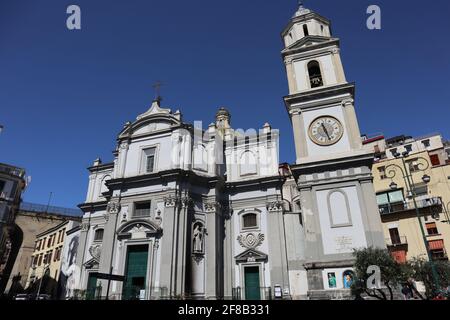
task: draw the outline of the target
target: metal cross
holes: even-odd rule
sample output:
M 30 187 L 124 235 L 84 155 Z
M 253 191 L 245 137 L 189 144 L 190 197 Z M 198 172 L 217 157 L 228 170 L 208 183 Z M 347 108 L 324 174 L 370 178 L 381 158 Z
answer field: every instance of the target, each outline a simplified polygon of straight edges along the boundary
M 160 90 L 163 85 L 161 81 L 157 81 L 152 87 L 154 88 L 155 92 L 155 100 L 161 101 L 162 99 L 160 95 Z

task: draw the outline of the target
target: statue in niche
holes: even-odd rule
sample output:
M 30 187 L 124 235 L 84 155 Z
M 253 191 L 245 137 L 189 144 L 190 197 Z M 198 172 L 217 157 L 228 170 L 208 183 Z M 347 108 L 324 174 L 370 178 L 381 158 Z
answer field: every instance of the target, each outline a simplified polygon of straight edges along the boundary
M 203 238 L 204 234 L 202 225 L 200 224 L 195 224 L 193 234 L 193 252 L 196 253 L 203 253 Z

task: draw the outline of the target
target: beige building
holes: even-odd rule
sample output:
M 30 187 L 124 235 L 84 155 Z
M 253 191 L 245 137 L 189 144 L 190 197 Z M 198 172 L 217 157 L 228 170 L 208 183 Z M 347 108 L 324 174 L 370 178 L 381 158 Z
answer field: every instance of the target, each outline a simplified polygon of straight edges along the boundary
M 28 275 L 31 264 L 31 259 L 35 249 L 35 245 L 36 235 L 40 234 L 68 220 L 73 220 L 78 221 L 80 213 L 78 209 L 72 209 L 50 206 L 22 202 L 15 218 L 15 226 L 12 239 L 11 264 L 10 270 L 5 279 L 7 283 L 4 293 L 13 296 L 18 293 L 22 293 L 27 283 Z
M 449 146 L 438 133 L 418 138 L 403 136 L 386 139 L 380 135 L 376 137 L 363 139 L 364 146 L 375 151 L 375 163 L 372 169 L 375 190 L 377 194 L 377 201 L 382 221 L 387 246 L 397 261 L 403 262 L 414 257 L 428 258 L 420 225 L 422 225 L 433 259 L 440 260 L 448 260 L 448 250 L 450 246 L 450 223 L 449 219 L 450 195 L 450 175 Z M 416 205 L 415 207 L 411 191 L 408 186 L 408 179 L 415 190 L 416 198 Z M 421 222 L 417 217 L 415 209 L 417 205 Z M 405 166 L 408 169 L 404 178 Z
M 39 292 L 42 294 L 48 294 L 54 297 L 57 296 L 58 281 L 60 275 L 62 252 L 66 236 L 66 231 L 73 229 L 75 226 L 79 225 L 79 221 L 73 221 L 67 220 L 55 226 L 36 236 L 34 252 L 31 257 L 31 266 L 29 270 L 26 287 L 31 292 Z
M 17 167 L 1 163 L 0 164 L 0 294 L 3 293 L 12 265 L 11 253 L 15 250 L 12 239 L 15 231 L 14 225 L 14 221 L 17 210 L 21 200 L 22 192 L 26 186 L 25 177 L 25 170 Z

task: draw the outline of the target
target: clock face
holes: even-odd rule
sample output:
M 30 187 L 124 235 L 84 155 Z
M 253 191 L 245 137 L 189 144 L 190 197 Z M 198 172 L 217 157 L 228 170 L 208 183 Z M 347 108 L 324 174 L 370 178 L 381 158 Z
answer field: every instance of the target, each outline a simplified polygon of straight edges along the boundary
M 332 145 L 338 142 L 342 138 L 343 134 L 343 127 L 339 120 L 331 116 L 322 116 L 315 119 L 311 124 L 309 128 L 309 135 L 312 141 L 317 144 L 323 146 L 327 146 Z

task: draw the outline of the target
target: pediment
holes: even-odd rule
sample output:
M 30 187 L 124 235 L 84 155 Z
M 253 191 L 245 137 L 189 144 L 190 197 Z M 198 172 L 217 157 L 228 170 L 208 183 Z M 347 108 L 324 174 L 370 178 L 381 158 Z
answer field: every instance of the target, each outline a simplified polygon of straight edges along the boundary
M 93 258 L 89 260 L 83 264 L 86 269 L 98 269 L 99 267 L 99 262 L 94 258 Z
M 148 220 L 134 220 L 124 224 L 118 229 L 117 233 L 119 238 L 146 238 L 160 235 L 162 232 L 162 230 L 158 224 L 152 221 Z
M 266 254 L 254 249 L 248 249 L 235 257 L 236 262 L 250 262 L 263 261 L 267 261 L 268 257 L 267 254 Z
M 181 114 L 178 110 L 174 113 L 168 108 L 164 108 L 160 107 L 160 100 L 155 100 L 152 104 L 150 108 L 144 113 L 140 114 L 133 123 L 129 122 L 125 124 L 123 130 L 119 133 L 119 138 L 123 138 L 129 136 L 144 134 L 150 133 L 170 128 L 173 125 L 177 125 L 181 124 Z
M 331 42 L 338 41 L 338 39 L 337 38 L 333 38 L 320 36 L 309 36 L 301 39 L 290 45 L 290 46 L 283 50 L 284 51 L 290 51 L 296 49 L 308 48 L 313 46 Z
M 137 120 L 141 120 L 142 118 L 154 115 L 158 115 L 165 114 L 170 115 L 171 113 L 171 109 L 166 108 L 162 108 L 161 109 L 159 100 L 155 100 L 152 104 L 150 108 L 144 113 L 139 115 L 136 119 Z

